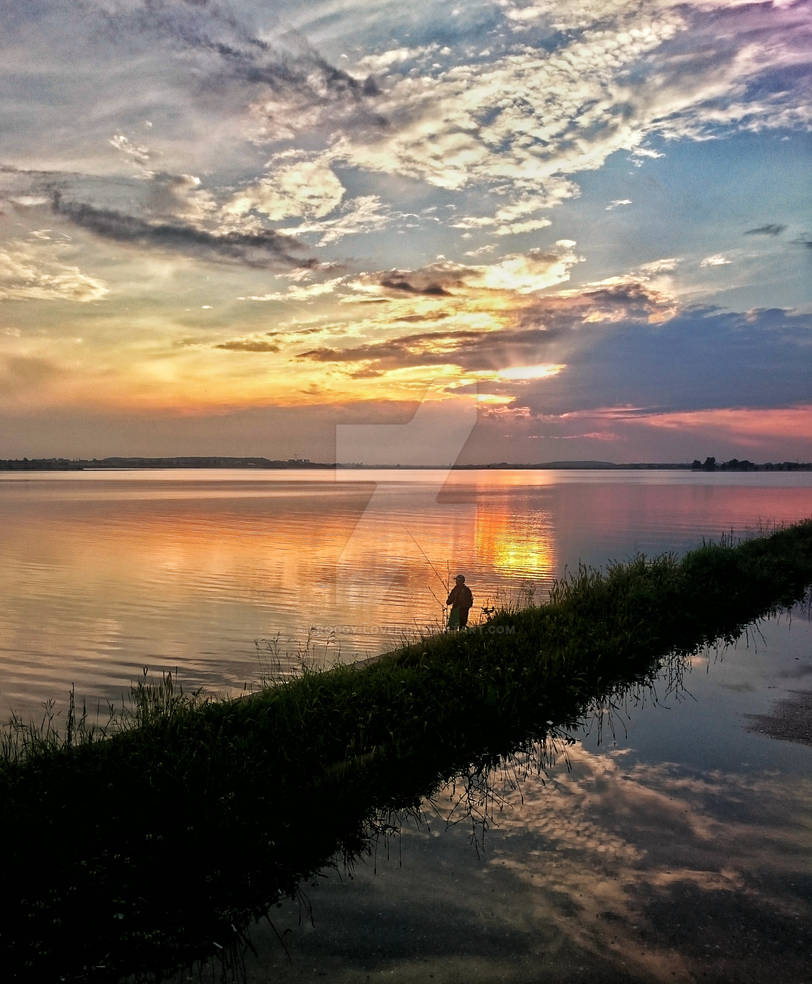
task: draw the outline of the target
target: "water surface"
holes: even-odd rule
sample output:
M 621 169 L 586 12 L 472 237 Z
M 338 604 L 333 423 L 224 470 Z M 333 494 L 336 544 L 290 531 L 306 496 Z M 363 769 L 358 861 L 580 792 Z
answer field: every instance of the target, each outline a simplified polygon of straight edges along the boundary
M 582 561 L 598 565 L 643 552 L 682 551 L 731 531 L 738 534 L 812 513 L 812 476 L 808 473 L 706 473 L 646 471 L 300 471 L 148 470 L 63 473 L 0 473 L 0 711 L 29 711 L 49 697 L 62 698 L 73 683 L 79 696 L 115 696 L 148 665 L 153 671 L 178 669 L 185 683 L 215 691 L 238 690 L 259 675 L 256 640 L 282 673 L 295 668 L 300 658 L 319 663 L 353 659 L 390 649 L 404 637 L 441 626 L 447 583 L 461 570 L 475 594 L 474 620 L 481 606 L 545 594 L 553 578 Z

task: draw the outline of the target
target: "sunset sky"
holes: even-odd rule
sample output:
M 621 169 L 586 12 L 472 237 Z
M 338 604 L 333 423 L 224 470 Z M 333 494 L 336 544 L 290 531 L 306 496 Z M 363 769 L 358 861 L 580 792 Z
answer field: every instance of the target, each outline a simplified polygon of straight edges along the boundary
M 771 460 L 812 459 L 812 216 L 810 212 L 812 5 L 804 0 L 751 3 L 734 0 L 502 0 L 438 3 L 379 0 L 0 0 L 0 457 L 211 454 L 330 459 L 350 446 L 368 463 L 539 462 L 552 460 L 681 461 L 709 455 Z

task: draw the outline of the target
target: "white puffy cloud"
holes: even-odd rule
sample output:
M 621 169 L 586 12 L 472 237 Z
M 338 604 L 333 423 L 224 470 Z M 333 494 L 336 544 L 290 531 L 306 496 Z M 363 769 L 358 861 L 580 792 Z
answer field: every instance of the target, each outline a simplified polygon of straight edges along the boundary
M 643 275 L 647 277 L 656 276 L 660 274 L 673 272 L 676 269 L 680 262 L 678 258 L 671 257 L 650 261 L 641 265 L 640 270 Z
M 728 257 L 723 254 L 715 254 L 706 257 L 701 260 L 700 265 L 701 268 L 714 267 L 728 265 L 732 262 Z
M 425 63 L 427 59 L 436 56 L 440 49 L 440 45 L 435 43 L 414 48 L 403 46 L 384 50 L 378 53 L 365 55 L 353 64 L 353 73 L 360 76 L 385 74 L 396 65 L 421 63 Z
M 294 217 L 319 218 L 329 214 L 340 204 L 344 195 L 344 187 L 322 155 L 312 155 L 298 151 L 286 151 L 275 155 L 269 160 L 266 169 L 266 176 L 257 182 L 242 189 L 224 207 L 225 214 L 242 215 L 252 211 L 260 212 L 273 221 Z
M 568 240 L 559 240 L 553 250 L 534 249 L 524 254 L 517 254 L 505 256 L 496 263 L 476 268 L 472 275 L 466 276 L 466 282 L 472 285 L 493 289 L 505 289 L 515 291 L 519 294 L 529 294 L 569 280 L 571 268 L 582 259 L 574 252 L 575 242 Z

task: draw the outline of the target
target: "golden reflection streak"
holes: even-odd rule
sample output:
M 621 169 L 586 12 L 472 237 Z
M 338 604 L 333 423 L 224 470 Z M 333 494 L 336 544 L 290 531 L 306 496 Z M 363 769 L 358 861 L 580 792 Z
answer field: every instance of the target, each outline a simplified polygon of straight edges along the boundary
M 557 569 L 557 556 L 551 515 L 543 514 L 528 523 L 527 518 L 519 516 L 505 505 L 500 507 L 498 501 L 477 507 L 474 533 L 477 556 L 487 559 L 493 570 L 501 575 L 533 577 L 547 581 L 551 580 Z

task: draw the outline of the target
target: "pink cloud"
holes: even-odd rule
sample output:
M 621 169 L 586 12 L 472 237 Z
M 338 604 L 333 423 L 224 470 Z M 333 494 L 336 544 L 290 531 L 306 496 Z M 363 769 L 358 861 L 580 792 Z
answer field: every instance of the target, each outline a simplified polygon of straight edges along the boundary
M 760 445 L 765 438 L 779 440 L 789 437 L 801 438 L 808 437 L 812 449 L 812 404 L 781 408 L 724 408 L 657 414 L 636 418 L 648 426 L 686 431 L 695 430 L 714 430 L 745 444 Z

